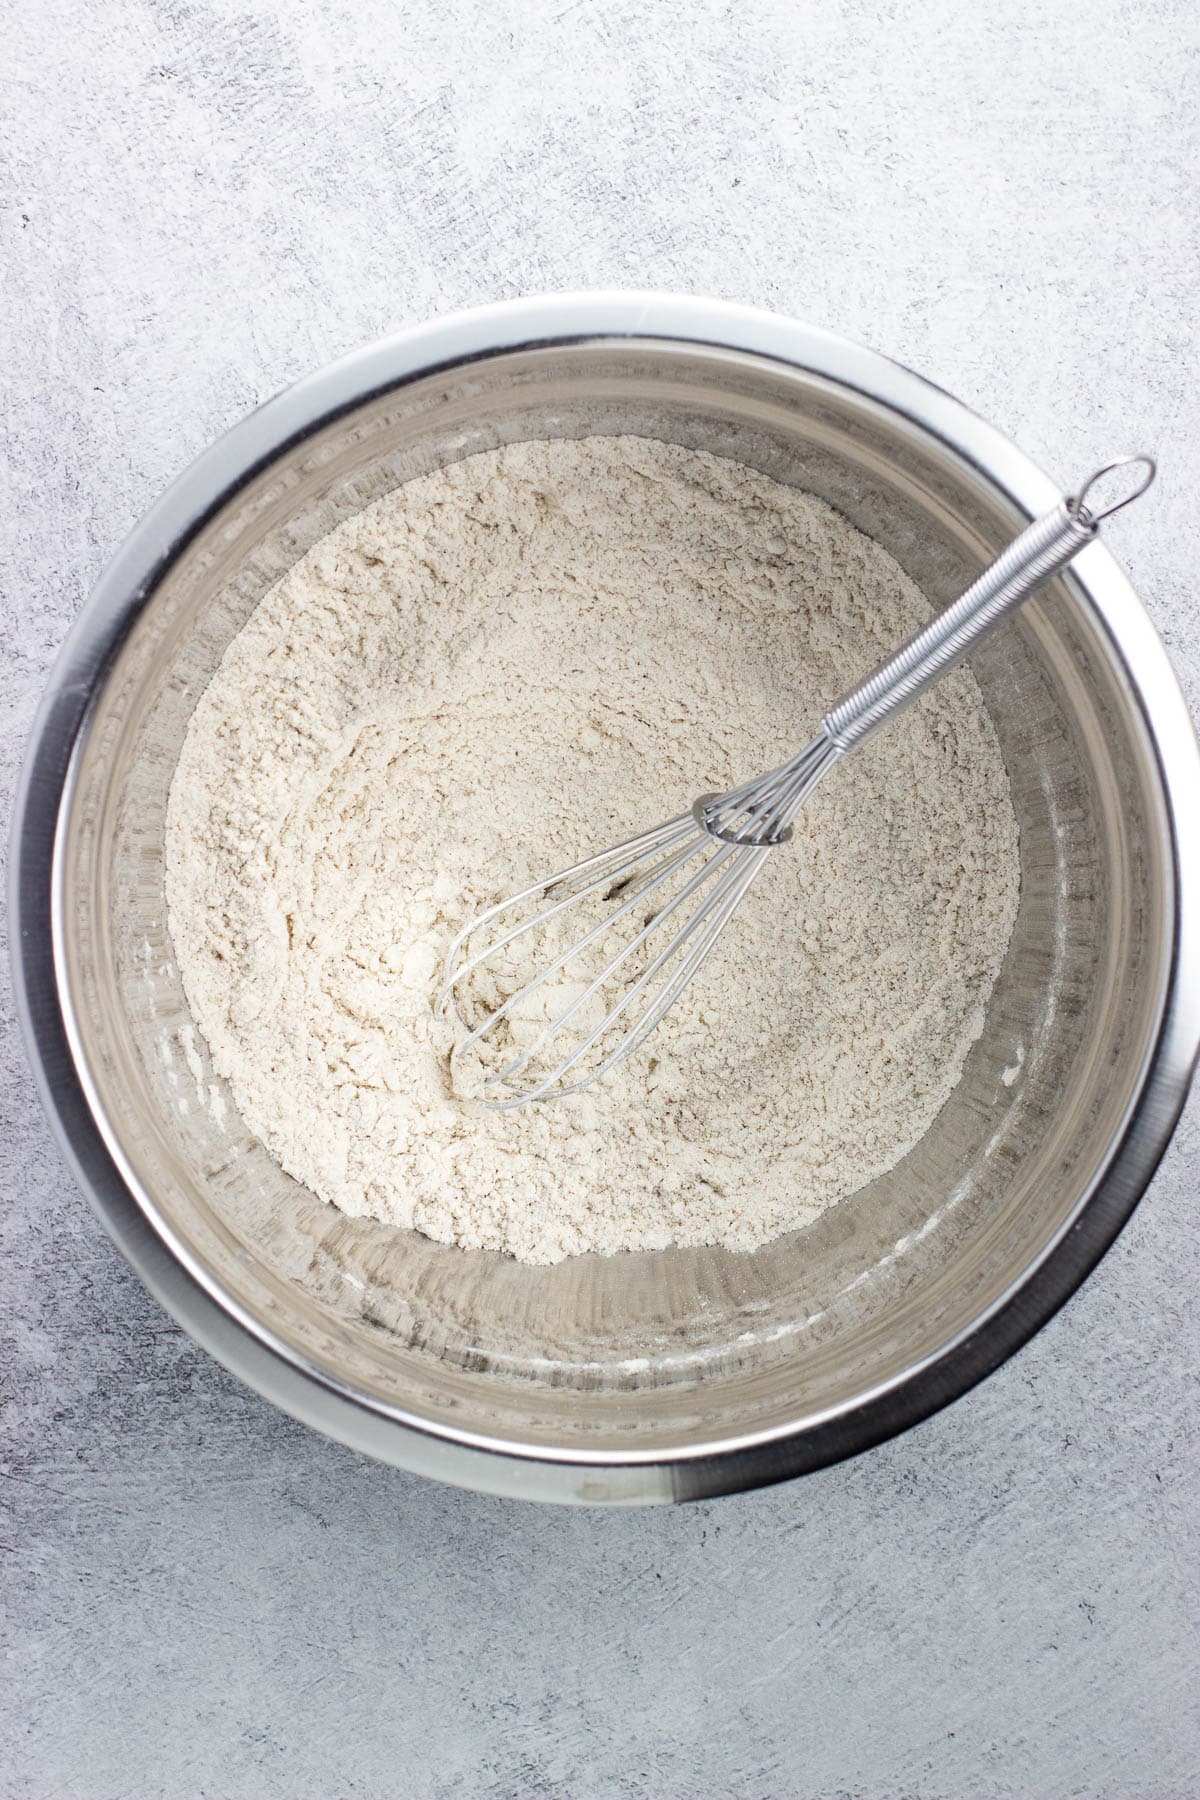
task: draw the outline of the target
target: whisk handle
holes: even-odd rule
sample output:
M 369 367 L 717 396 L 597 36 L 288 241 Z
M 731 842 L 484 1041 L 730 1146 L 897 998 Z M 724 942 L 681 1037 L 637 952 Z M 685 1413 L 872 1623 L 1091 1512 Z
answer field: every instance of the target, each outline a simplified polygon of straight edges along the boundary
M 1065 503 L 1061 503 L 1022 532 L 961 596 L 907 642 L 824 715 L 825 732 L 842 753 L 850 751 L 892 719 L 970 651 L 979 640 L 1003 620 L 1039 586 L 1069 562 L 1095 536 L 1095 523 L 1072 518 Z
M 1150 457 L 1135 457 L 1108 465 L 1085 483 L 1074 500 L 1064 501 L 1027 527 L 957 600 L 931 621 L 824 715 L 824 732 L 839 752 L 848 752 L 878 730 L 942 676 L 1041 585 L 1073 559 L 1095 537 L 1100 520 L 1146 490 L 1156 470 Z M 1100 476 L 1134 461 L 1146 465 L 1149 473 L 1135 492 L 1100 514 L 1091 514 L 1083 505 L 1084 496 Z

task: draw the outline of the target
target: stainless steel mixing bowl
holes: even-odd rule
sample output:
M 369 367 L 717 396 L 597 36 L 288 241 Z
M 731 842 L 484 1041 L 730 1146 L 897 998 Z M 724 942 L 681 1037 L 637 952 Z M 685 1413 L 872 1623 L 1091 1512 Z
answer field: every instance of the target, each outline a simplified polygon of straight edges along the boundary
M 130 1260 L 173 1315 L 231 1369 L 299 1418 L 394 1464 L 496 1492 L 575 1501 L 632 1502 L 712 1495 L 811 1469 L 878 1441 L 960 1394 L 1037 1329 L 1098 1260 L 1145 1188 L 1179 1111 L 1200 1034 L 1200 757 L 1170 665 L 1139 603 L 1104 547 L 1096 544 L 972 662 L 1002 742 L 1021 828 L 1022 896 L 1015 939 L 960 1086 L 922 1142 L 897 1168 L 810 1227 L 748 1255 L 689 1249 L 535 1269 L 340 1217 L 279 1171 L 246 1132 L 188 1020 L 164 916 L 162 847 L 166 792 L 193 706 L 228 643 L 265 590 L 331 526 L 409 476 L 508 440 L 632 431 L 708 449 L 823 496 L 888 549 L 937 604 L 950 598 L 1058 490 L 1007 441 L 917 376 L 826 334 L 744 309 L 662 296 L 592 295 L 504 305 L 441 322 L 364 351 L 286 393 L 241 424 L 188 471 L 129 540 L 91 598 L 62 653 L 33 738 L 17 819 L 13 895 L 18 989 L 44 1099 L 80 1179 Z

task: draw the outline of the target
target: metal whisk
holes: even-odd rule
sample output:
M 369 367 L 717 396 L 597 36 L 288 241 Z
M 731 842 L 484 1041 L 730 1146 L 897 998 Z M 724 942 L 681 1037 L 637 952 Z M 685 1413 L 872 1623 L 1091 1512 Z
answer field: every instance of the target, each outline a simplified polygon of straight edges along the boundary
M 436 1008 L 440 1017 L 453 1008 L 462 1032 L 452 1054 L 459 1074 L 474 1073 L 462 1089 L 498 1110 L 581 1092 L 641 1047 L 710 956 L 772 850 L 790 840 L 795 815 L 830 768 L 903 710 L 1094 538 L 1101 521 L 1145 492 L 1157 472 L 1153 458 L 1143 455 L 1116 459 L 1091 475 L 1077 493 L 1025 529 L 965 592 L 827 712 L 814 739 L 781 766 L 724 794 L 701 794 L 688 812 L 559 872 L 479 914 L 450 946 Z M 1102 477 L 1135 464 L 1145 471 L 1136 488 L 1101 511 L 1088 510 L 1085 497 Z M 567 935 L 582 916 L 586 929 Z

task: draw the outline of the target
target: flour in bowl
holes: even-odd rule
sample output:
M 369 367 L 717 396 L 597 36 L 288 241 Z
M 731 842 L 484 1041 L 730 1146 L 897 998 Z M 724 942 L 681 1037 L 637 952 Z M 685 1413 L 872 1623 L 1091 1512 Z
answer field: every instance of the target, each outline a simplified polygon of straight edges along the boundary
M 516 445 L 472 457 L 397 490 L 320 541 L 265 598 L 230 647 L 194 713 L 171 789 L 167 829 L 168 914 L 189 1004 L 248 1126 L 290 1173 L 342 1211 L 545 1264 L 571 1254 L 711 1243 L 745 1249 L 804 1223 L 895 1164 L 923 1136 L 958 1080 L 1012 932 L 1018 892 L 1017 832 L 999 748 L 971 675 L 959 670 L 825 780 L 769 862 L 717 952 L 644 1050 L 585 1095 L 497 1114 L 459 1100 L 449 1085 L 447 1030 L 432 1017 L 441 961 L 452 936 L 483 905 L 777 763 L 811 736 L 822 710 L 929 614 L 923 596 L 885 553 L 824 504 L 731 462 L 636 437 Z

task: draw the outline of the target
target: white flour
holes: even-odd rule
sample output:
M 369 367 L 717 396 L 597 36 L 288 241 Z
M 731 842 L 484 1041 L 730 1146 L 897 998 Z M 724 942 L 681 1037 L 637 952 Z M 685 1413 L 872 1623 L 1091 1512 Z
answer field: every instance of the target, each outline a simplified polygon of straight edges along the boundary
M 597 439 L 516 446 L 472 458 L 398 490 L 321 541 L 267 596 L 233 644 L 194 714 L 171 791 L 167 837 L 169 917 L 190 1006 L 247 1123 L 291 1174 L 342 1210 L 542 1263 L 575 1253 L 715 1242 L 744 1248 L 803 1223 L 894 1164 L 921 1138 L 958 1079 L 1011 933 L 1018 889 L 1017 833 L 997 743 L 970 675 L 960 671 L 827 779 L 767 867 L 719 951 L 648 1047 L 597 1090 L 557 1104 L 492 1115 L 453 1098 L 431 1004 L 444 947 L 469 914 L 508 891 L 777 762 L 810 736 L 821 710 L 928 614 L 924 599 L 886 554 L 822 504 L 736 465 L 642 439 Z

